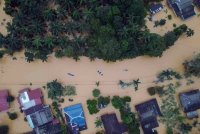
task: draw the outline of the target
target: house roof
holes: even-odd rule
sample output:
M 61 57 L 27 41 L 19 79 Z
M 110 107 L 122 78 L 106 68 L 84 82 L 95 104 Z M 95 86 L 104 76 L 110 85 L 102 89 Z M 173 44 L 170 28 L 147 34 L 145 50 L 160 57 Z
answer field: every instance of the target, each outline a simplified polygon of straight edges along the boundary
M 191 6 L 188 6 L 182 9 L 181 11 L 181 15 L 182 19 L 186 20 L 187 19 L 195 15 L 196 14 L 194 10 L 194 6 L 193 5 L 189 5 Z
M 59 123 L 53 124 L 55 123 L 52 122 L 45 124 L 41 126 L 34 128 L 34 133 L 37 134 L 61 134 L 62 133 L 61 124 Z
M 158 127 L 159 125 L 157 121 L 157 116 L 161 116 L 162 115 L 156 99 L 152 99 L 150 100 L 145 102 L 137 105 L 135 107 L 137 112 L 138 112 L 140 120 L 141 125 L 145 134 L 149 134 L 153 133 L 152 129 Z
M 115 113 L 111 113 L 113 114 L 106 114 L 101 116 L 101 119 L 103 123 L 106 133 L 107 134 L 124 134 L 122 133 L 127 132 L 127 127 L 124 125 L 119 123 L 117 117 Z
M 153 3 L 149 5 L 149 9 L 152 14 L 154 14 L 162 10 L 163 9 L 163 5 L 160 3 Z
M 194 111 L 200 108 L 200 92 L 197 88 L 196 90 L 192 90 L 187 92 L 184 92 L 179 94 L 180 102 L 182 106 L 184 112 L 189 112 Z
M 194 0 L 194 4 L 198 7 L 200 8 L 200 0 Z
M 85 122 L 84 112 L 81 104 L 74 104 L 76 105 L 69 106 L 64 108 L 64 111 L 68 125 L 69 127 L 70 125 L 71 131 L 73 131 L 75 133 L 79 133 L 79 131 L 87 129 L 86 120 Z
M 185 20 L 195 15 L 196 14 L 194 10 L 194 6 L 192 4 L 192 0 L 167 0 L 168 3 L 171 8 L 172 6 L 172 8 L 176 15 L 180 17 L 184 20 Z
M 53 120 L 53 116 L 49 107 L 50 106 L 44 105 L 38 105 L 33 107 L 32 107 L 24 111 L 25 114 L 30 127 L 33 128 L 41 126 L 52 121 Z
M 42 104 L 42 95 L 43 97 L 41 89 L 37 89 L 31 90 L 27 88 L 25 89 L 24 89 L 19 92 L 18 101 L 23 110 L 25 110 L 29 108 L 37 105 Z
M 0 90 L 0 112 L 3 111 L 7 110 L 9 107 L 9 103 L 7 102 L 8 92 L 7 90 Z
M 191 5 L 192 5 L 192 0 L 174 0 L 174 1 L 177 5 L 179 8 L 180 9 L 186 8 L 187 7 Z

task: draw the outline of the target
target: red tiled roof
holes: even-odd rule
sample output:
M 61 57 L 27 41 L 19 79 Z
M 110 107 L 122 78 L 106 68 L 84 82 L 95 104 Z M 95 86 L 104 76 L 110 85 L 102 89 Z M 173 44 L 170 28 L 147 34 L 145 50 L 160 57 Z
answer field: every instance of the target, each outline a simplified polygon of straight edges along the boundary
M 40 98 L 43 96 L 42 93 L 41 89 L 37 88 L 39 89 L 30 90 L 28 93 L 29 98 L 30 100 Z
M 24 89 L 23 89 L 20 91 L 19 92 L 21 95 L 23 92 L 27 92 L 29 99 L 30 100 L 34 100 L 37 106 L 38 105 L 43 103 L 41 97 L 43 97 L 43 95 L 41 89 L 39 88 L 32 90 L 30 88 L 26 88 Z M 20 95 L 19 95 L 17 99 L 19 104 L 20 104 L 20 107 L 23 107 L 23 104 L 21 104 Z
M 21 90 L 20 89 L 19 93 L 22 93 L 26 91 L 30 91 L 30 88 L 25 88 Z
M 6 90 L 0 90 L 0 112 L 3 111 L 7 110 L 9 107 L 9 105 L 7 101 L 8 91 Z

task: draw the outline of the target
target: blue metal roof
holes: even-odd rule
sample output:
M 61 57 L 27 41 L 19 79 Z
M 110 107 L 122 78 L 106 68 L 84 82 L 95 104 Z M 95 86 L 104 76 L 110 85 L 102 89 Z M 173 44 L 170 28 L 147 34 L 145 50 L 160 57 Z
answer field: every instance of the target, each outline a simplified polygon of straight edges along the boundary
M 80 131 L 81 130 L 87 129 L 86 123 L 84 115 L 83 109 L 81 104 L 74 104 L 76 105 L 69 106 L 64 108 L 64 111 L 68 125 L 70 125 L 72 129 L 76 127 L 78 127 Z
M 149 9 L 152 14 L 154 14 L 162 10 L 163 9 L 163 5 L 160 3 L 154 4 L 156 3 L 152 3 L 151 5 L 150 3 Z

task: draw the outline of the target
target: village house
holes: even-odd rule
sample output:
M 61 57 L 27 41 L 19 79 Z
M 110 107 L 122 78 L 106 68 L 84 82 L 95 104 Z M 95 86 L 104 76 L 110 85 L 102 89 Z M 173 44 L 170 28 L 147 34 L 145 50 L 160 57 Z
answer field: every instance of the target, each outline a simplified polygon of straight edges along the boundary
M 161 116 L 161 112 L 156 99 L 152 99 L 150 100 L 145 102 L 137 105 L 135 107 L 137 112 L 138 112 L 140 123 L 144 132 L 144 134 L 153 134 L 154 132 L 154 128 L 159 127 L 158 121 L 157 120 L 157 116 Z
M 37 89 L 31 90 L 29 88 L 25 88 L 27 89 L 24 89 L 19 92 L 18 101 L 20 105 L 20 108 L 23 110 L 25 110 L 37 105 L 39 105 L 43 103 L 42 100 L 43 97 L 41 89 Z
M 128 130 L 126 126 L 118 122 L 118 121 L 117 117 L 115 113 L 111 113 L 113 114 L 105 114 L 101 116 L 101 119 L 103 123 L 106 134 L 123 134 L 127 132 Z
M 64 108 L 64 113 L 66 118 L 68 129 L 69 132 L 67 133 L 74 134 L 78 134 L 81 132 L 78 132 L 86 129 L 87 129 L 87 126 L 86 121 L 84 116 L 84 112 L 81 104 L 74 104 L 76 105 L 69 106 Z
M 180 102 L 183 110 L 186 114 L 186 116 L 190 119 L 199 117 L 198 116 L 198 114 L 197 110 L 200 109 L 200 93 L 199 89 L 195 89 L 197 90 L 193 90 L 186 92 L 180 93 L 179 96 Z
M 193 2 L 192 0 L 167 0 L 167 2 L 170 8 L 172 8 L 175 14 L 183 20 L 185 20 L 197 14 L 195 13 L 194 9 Z

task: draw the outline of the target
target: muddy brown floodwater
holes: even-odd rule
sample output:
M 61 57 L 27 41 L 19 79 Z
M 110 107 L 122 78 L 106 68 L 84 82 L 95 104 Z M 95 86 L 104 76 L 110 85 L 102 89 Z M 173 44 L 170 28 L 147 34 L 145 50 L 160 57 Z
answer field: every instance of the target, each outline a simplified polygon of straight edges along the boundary
M 147 21 L 147 25 L 151 32 L 159 33 L 162 35 L 173 28 L 174 23 L 177 25 L 185 23 L 192 29 L 194 29 L 195 35 L 187 39 L 185 35 L 178 40 L 175 45 L 163 53 L 163 56 L 159 58 L 152 58 L 144 56 L 129 60 L 120 61 L 113 63 L 108 63 L 98 59 L 91 62 L 87 57 L 81 57 L 78 62 L 68 58 L 55 59 L 51 54 L 47 62 L 36 61 L 32 63 L 27 63 L 24 58 L 23 52 L 17 53 L 13 56 L 18 59 L 13 61 L 12 57 L 6 56 L 0 60 L 0 89 L 8 89 L 13 95 L 17 96 L 20 89 L 27 87 L 36 88 L 44 86 L 49 81 L 57 79 L 65 84 L 72 84 L 76 86 L 77 90 L 77 96 L 73 97 L 74 101 L 69 103 L 67 96 L 62 106 L 63 107 L 77 103 L 82 103 L 84 110 L 88 127 L 88 129 L 80 133 L 83 134 L 94 134 L 98 130 L 94 124 L 96 117 L 106 113 L 116 112 L 120 121 L 119 112 L 112 107 L 111 104 L 106 108 L 102 110 L 96 115 L 89 115 L 86 104 L 86 100 L 92 97 L 92 90 L 96 87 L 95 82 L 100 81 L 100 85 L 99 88 L 104 96 L 120 95 L 121 96 L 128 95 L 132 97 L 131 107 L 134 111 L 134 105 L 155 97 L 160 102 L 159 98 L 156 96 L 150 97 L 146 90 L 148 86 L 155 85 L 151 82 L 155 79 L 157 73 L 164 69 L 173 68 L 181 73 L 183 70 L 182 63 L 196 54 L 200 52 L 200 17 L 196 16 L 186 21 L 181 21 L 179 18 L 175 17 L 171 10 L 166 5 L 164 9 L 169 9 L 167 14 L 163 11 L 157 14 L 153 18 L 154 20 L 158 20 L 162 18 L 166 18 L 168 13 L 172 15 L 172 20 L 168 20 L 165 26 L 154 28 L 152 22 Z M 0 114 L 0 124 L 8 124 L 10 127 L 10 134 L 18 134 L 29 131 L 31 130 L 24 120 L 24 116 L 20 113 L 17 101 L 15 101 L 9 110 L 18 112 L 19 118 L 13 121 L 9 120 L 5 112 Z M 126 89 L 122 90 L 118 85 L 119 80 L 130 81 L 139 78 L 142 83 L 139 87 L 139 89 L 136 93 L 133 89 Z M 11 21 L 11 17 L 5 15 L 2 9 L 3 2 L 0 6 L 0 28 L 0 32 L 5 35 L 7 34 L 5 26 L 7 21 Z M 186 90 L 190 88 L 200 88 L 200 82 L 196 82 L 194 85 L 182 87 L 182 90 Z M 165 134 L 165 127 L 160 122 L 160 127 L 157 129 L 160 134 Z M 43 90 L 46 104 L 51 104 L 51 100 L 47 99 L 47 94 L 45 90 Z M 103 77 L 96 72 L 99 70 L 103 73 Z M 195 134 L 198 133 L 195 129 L 191 133 Z M 74 76 L 67 75 L 69 73 L 73 74 Z M 198 15 L 200 12 L 196 10 Z M 31 82 L 33 86 L 29 86 Z M 127 69 L 129 71 L 123 71 Z

